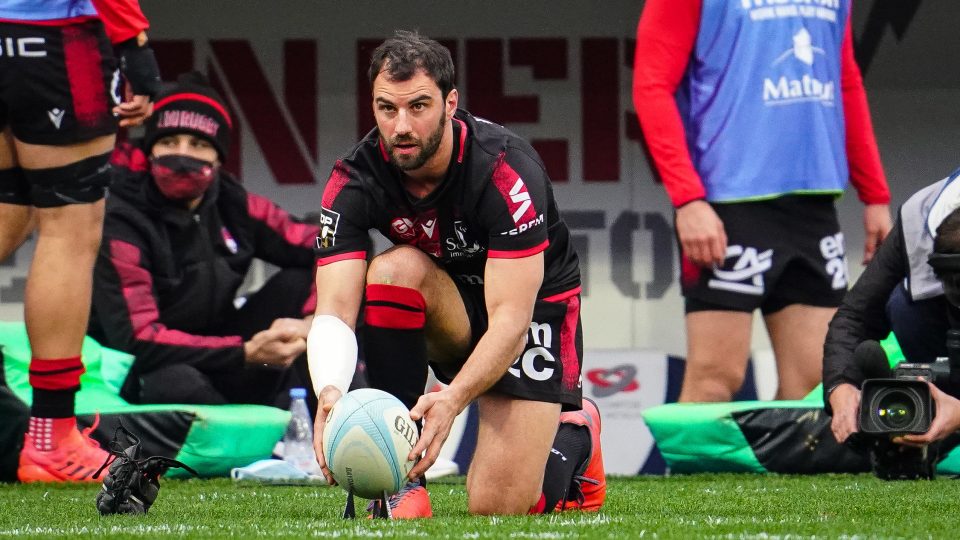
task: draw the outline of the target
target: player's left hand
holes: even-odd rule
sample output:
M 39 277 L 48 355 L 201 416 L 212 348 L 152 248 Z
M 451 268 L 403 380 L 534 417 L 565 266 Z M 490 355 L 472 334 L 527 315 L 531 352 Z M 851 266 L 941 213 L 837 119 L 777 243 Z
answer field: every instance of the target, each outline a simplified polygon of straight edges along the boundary
M 920 435 L 909 434 L 894 438 L 893 442 L 908 446 L 921 447 L 944 438 L 960 428 L 960 400 L 944 392 L 928 381 L 928 385 L 935 405 L 935 416 L 928 431 Z
M 119 124 L 122 127 L 140 126 L 152 113 L 153 105 L 149 96 L 143 95 L 134 95 L 127 84 L 125 90 L 125 101 L 114 107 L 112 113 L 120 119 Z
M 867 265 L 872 259 L 881 243 L 886 237 L 892 227 L 892 223 L 890 215 L 889 206 L 885 204 L 869 204 L 864 207 L 864 220 L 865 240 L 863 261 L 862 264 Z
M 449 435 L 453 422 L 464 406 L 454 391 L 448 387 L 438 391 L 427 393 L 420 397 L 410 414 L 411 419 L 415 421 L 423 420 L 423 427 L 418 441 L 408 456 L 408 460 L 413 461 L 422 455 L 423 456 L 408 474 L 409 480 L 415 480 L 423 476 L 427 470 L 438 458 L 443 444 Z

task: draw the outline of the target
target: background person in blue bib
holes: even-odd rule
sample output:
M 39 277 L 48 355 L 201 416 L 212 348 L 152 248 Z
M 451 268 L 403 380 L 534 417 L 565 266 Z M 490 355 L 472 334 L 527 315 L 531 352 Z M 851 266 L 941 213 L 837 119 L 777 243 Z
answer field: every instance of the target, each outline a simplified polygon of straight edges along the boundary
M 867 263 L 890 228 L 889 192 L 879 158 L 860 74 L 853 55 L 849 0 L 818 2 L 771 0 L 648 0 L 638 25 L 633 99 L 653 161 L 676 210 L 675 223 L 681 251 L 681 282 L 685 303 L 688 351 L 685 377 L 679 401 L 728 401 L 743 383 L 750 346 L 753 310 L 760 308 L 775 352 L 779 376 L 778 399 L 800 399 L 819 383 L 823 340 L 828 323 L 848 287 L 845 248 L 833 202 L 851 180 L 863 204 L 866 235 L 863 260 Z

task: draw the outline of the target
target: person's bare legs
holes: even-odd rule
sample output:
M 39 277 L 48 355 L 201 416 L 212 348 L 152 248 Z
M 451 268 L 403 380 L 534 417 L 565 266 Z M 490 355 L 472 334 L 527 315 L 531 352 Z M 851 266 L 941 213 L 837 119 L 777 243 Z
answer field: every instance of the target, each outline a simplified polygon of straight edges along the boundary
M 467 476 L 468 507 L 471 514 L 487 515 L 496 514 L 514 515 L 525 514 L 537 503 L 541 494 L 545 467 L 557 430 L 561 408 L 561 404 L 518 399 L 500 394 L 488 393 L 479 398 L 479 428 L 476 448 Z
M 743 383 L 750 348 L 752 313 L 732 311 L 697 311 L 686 314 L 687 342 L 688 346 L 685 373 L 679 402 L 721 402 L 730 400 Z
M 794 304 L 764 317 L 775 355 L 778 372 L 778 389 L 775 399 L 802 399 L 822 380 L 823 347 L 829 323 L 837 309 L 833 308 Z
M 91 302 L 93 269 L 101 237 L 104 212 L 104 200 L 89 204 L 76 204 L 55 208 L 40 208 L 36 210 L 38 226 L 38 238 L 27 281 L 25 300 L 25 322 L 34 357 L 39 358 L 64 358 L 79 355 L 88 322 Z
M 102 481 L 92 475 L 110 456 L 78 430 L 74 413 L 75 392 L 80 388 L 80 377 L 84 370 L 81 351 L 90 311 L 93 268 L 101 238 L 105 203 L 103 199 L 90 203 L 76 203 L 52 207 L 45 206 L 54 198 L 48 193 L 33 210 L 37 225 L 37 241 L 27 280 L 24 317 L 32 353 L 30 376 L 33 393 L 30 423 L 20 455 L 18 477 L 22 482 Z M 59 198 L 67 200 L 79 179 L 73 175 L 102 175 L 93 179 L 101 181 L 108 171 L 99 164 L 105 164 L 105 156 L 113 147 L 114 137 L 110 135 L 77 144 L 62 146 L 33 145 L 14 140 L 16 157 L 27 178 L 34 182 L 41 178 L 45 187 L 63 185 L 62 193 L 56 187 Z M 88 162 L 78 168 L 71 165 Z
M 25 321 L 33 355 L 38 358 L 65 358 L 79 355 L 89 316 L 92 290 L 92 274 L 102 233 L 104 200 L 89 204 L 72 204 L 60 207 L 35 209 L 38 234 L 37 243 L 27 280 L 25 300 Z M 114 137 L 109 135 L 78 144 L 59 147 L 27 144 L 16 140 L 16 154 L 23 169 L 43 169 L 61 167 L 107 152 L 113 147 Z

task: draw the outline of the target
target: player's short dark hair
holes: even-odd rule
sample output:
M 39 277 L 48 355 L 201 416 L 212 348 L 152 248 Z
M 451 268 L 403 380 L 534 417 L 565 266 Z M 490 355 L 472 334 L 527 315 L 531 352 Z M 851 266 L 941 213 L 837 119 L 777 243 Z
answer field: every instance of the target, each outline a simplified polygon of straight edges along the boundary
M 934 251 L 937 253 L 954 254 L 960 254 L 960 208 L 956 208 L 948 214 L 937 228 L 934 243 Z
M 393 37 L 389 38 L 376 48 L 372 55 L 368 75 L 371 85 L 381 71 L 386 70 L 391 80 L 405 81 L 410 79 L 421 69 L 436 82 L 445 98 L 454 87 L 455 72 L 452 58 L 448 49 L 436 41 L 421 35 L 415 31 L 397 30 Z

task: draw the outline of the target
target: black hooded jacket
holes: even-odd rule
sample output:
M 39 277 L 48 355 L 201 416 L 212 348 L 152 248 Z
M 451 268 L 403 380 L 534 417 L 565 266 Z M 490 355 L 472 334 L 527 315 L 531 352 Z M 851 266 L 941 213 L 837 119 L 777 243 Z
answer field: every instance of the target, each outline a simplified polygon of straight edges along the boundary
M 189 363 L 204 373 L 239 368 L 244 364 L 243 339 L 220 331 L 221 321 L 234 311 L 233 301 L 255 257 L 282 268 L 313 268 L 317 227 L 299 222 L 264 197 L 247 192 L 230 174 L 221 171 L 195 210 L 178 207 L 162 196 L 147 172 L 146 160 L 138 149 L 120 147 L 113 157 L 115 177 L 107 203 L 103 239 L 95 268 L 93 300 L 89 334 L 104 345 L 136 355 L 132 373 L 145 373 L 172 363 Z M 315 297 L 313 293 L 304 307 L 304 315 L 312 312 Z

